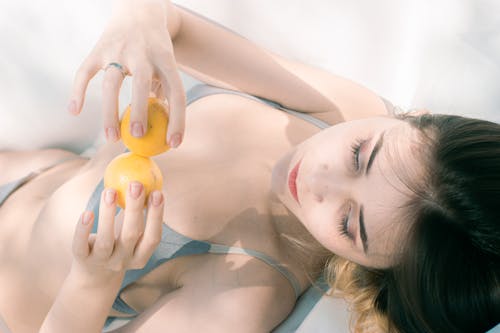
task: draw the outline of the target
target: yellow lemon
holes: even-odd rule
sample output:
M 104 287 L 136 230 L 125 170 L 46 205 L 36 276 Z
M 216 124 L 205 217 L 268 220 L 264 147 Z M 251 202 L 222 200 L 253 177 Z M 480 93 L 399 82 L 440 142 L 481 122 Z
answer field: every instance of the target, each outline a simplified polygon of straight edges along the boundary
M 108 165 L 105 171 L 104 180 L 104 186 L 114 188 L 117 192 L 117 205 L 125 209 L 126 204 L 125 200 L 129 182 L 133 181 L 137 181 L 143 184 L 144 190 L 146 195 L 146 199 L 145 203 L 147 203 L 147 199 L 150 193 L 155 190 L 161 190 L 163 185 L 163 179 L 161 171 L 157 165 L 152 159 L 132 153 L 124 153 L 114 158 Z
M 148 122 L 146 131 L 143 137 L 138 138 L 133 136 L 130 132 L 130 118 L 131 106 L 129 105 L 122 116 L 121 125 L 121 133 L 122 139 L 126 147 L 133 153 L 143 156 L 152 156 L 157 155 L 166 151 L 171 147 L 166 143 L 166 138 L 168 123 L 168 106 L 159 99 L 151 96 L 148 100 Z

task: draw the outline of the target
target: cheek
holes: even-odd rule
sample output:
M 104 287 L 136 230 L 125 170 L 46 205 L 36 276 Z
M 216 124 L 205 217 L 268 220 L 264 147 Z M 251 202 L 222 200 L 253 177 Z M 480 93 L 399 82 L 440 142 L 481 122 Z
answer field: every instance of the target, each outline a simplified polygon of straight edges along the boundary
M 335 253 L 342 247 L 345 246 L 345 242 L 339 232 L 334 217 L 331 216 L 331 213 L 326 212 L 321 209 L 317 209 L 317 210 L 305 213 L 302 221 L 304 225 L 315 239 L 319 242 L 326 248 Z
M 318 242 L 324 247 L 333 253 L 349 260 L 356 262 L 361 263 L 362 259 L 359 251 L 350 240 L 343 236 L 339 231 L 338 222 L 332 214 L 321 210 L 322 209 L 317 209 L 316 211 L 310 212 L 306 216 L 303 221 L 302 221 L 305 227 Z

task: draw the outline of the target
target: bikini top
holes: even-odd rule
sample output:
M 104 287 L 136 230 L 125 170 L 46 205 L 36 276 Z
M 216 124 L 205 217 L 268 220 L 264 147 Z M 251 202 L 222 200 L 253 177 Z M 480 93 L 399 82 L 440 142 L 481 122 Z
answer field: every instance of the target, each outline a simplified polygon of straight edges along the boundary
M 182 256 L 208 253 L 221 254 L 245 254 L 256 258 L 273 267 L 287 279 L 294 290 L 297 299 L 301 293 L 301 286 L 294 274 L 270 256 L 255 250 L 212 243 L 202 240 L 193 239 L 181 234 L 163 223 L 162 228 L 162 237 L 160 243 L 143 269 L 128 270 L 112 307 L 117 311 L 131 316 L 126 318 L 114 317 L 108 317 L 103 331 L 110 330 L 114 321 L 129 321 L 139 314 L 121 298 L 122 291 L 128 286 L 167 261 Z M 303 119 L 323 129 L 331 125 L 308 114 L 287 109 L 272 101 L 240 92 L 202 84 L 194 87 L 187 93 L 187 105 L 205 96 L 217 94 L 234 94 L 246 97 L 271 106 Z M 0 205 L 18 188 L 42 172 L 69 159 L 64 160 L 50 166 L 42 168 L 23 177 L 0 187 Z M 86 208 L 94 212 L 95 220 L 92 232 L 97 232 L 100 199 L 101 193 L 104 189 L 104 184 L 102 178 L 92 193 Z M 116 214 L 120 213 L 118 207 Z
M 206 253 L 225 254 L 245 254 L 256 258 L 271 266 L 284 276 L 290 283 L 295 293 L 296 298 L 300 297 L 301 291 L 300 284 L 294 274 L 270 256 L 252 249 L 216 244 L 201 240 L 192 239 L 179 233 L 165 224 L 163 224 L 162 231 L 162 238 L 159 245 L 144 268 L 135 270 L 130 270 L 126 272 L 122 285 L 113 305 L 113 309 L 120 312 L 134 316 L 139 314 L 124 302 L 120 296 L 121 292 L 128 286 L 163 263 L 167 261 L 181 256 Z M 283 108 L 278 104 L 274 102 L 237 91 L 230 90 L 202 84 L 194 87 L 187 92 L 187 103 L 188 105 L 201 98 L 209 95 L 220 94 L 237 94 L 267 104 L 285 111 L 308 121 L 321 128 L 329 127 L 330 125 L 318 119 L 306 114 Z M 93 210 L 96 218 L 98 215 L 101 193 L 104 189 L 103 181 L 101 180 L 91 197 L 87 206 L 87 210 Z M 95 221 L 93 232 L 97 231 L 97 221 Z M 116 210 L 118 215 L 119 209 Z

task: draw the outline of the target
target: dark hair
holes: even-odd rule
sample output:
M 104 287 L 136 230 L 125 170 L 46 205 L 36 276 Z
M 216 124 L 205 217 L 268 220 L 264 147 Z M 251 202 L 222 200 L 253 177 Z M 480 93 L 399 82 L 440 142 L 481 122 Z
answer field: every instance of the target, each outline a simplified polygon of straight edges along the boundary
M 500 322 L 500 125 L 492 122 L 450 115 L 434 115 L 427 114 L 416 117 L 406 116 L 400 117 L 421 132 L 423 148 L 429 157 L 426 178 L 417 190 L 413 189 L 415 196 L 407 205 L 409 216 L 413 222 L 409 227 L 409 237 L 397 266 L 382 270 L 366 270 L 367 275 L 375 273 L 377 288 L 375 307 L 389 318 L 389 331 L 428 333 L 485 332 Z

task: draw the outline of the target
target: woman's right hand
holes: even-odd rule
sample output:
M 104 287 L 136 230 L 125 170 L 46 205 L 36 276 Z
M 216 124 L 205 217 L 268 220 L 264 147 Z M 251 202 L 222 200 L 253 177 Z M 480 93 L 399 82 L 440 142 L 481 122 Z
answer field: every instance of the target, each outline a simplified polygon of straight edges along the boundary
M 179 16 L 174 6 L 168 0 L 122 0 L 117 2 L 112 18 L 97 43 L 78 69 L 74 82 L 71 100 L 67 110 L 75 115 L 81 112 L 88 83 L 100 69 L 105 70 L 103 85 L 103 95 L 102 99 L 105 135 L 108 140 L 117 141 L 120 137 L 118 102 L 119 91 L 126 75 L 132 75 L 132 93 L 130 130 L 133 136 L 142 137 L 147 129 L 147 99 L 151 91 L 162 99 L 167 98 L 170 109 L 167 140 L 170 146 L 175 147 L 182 141 L 185 125 L 185 93 L 177 68 L 170 31 L 176 34 L 179 24 Z
M 164 204 L 162 191 L 155 191 L 149 195 L 146 214 L 144 212 L 146 196 L 144 187 L 140 182 L 129 182 L 129 186 L 126 196 L 127 205 L 121 219 L 115 216 L 117 201 L 117 193 L 115 189 L 108 188 L 103 191 L 101 197 L 97 229 L 97 233 L 91 233 L 95 219 L 92 211 L 86 211 L 82 216 L 75 230 L 73 242 L 73 255 L 72 272 L 82 279 L 92 280 L 97 286 L 101 284 L 105 285 L 111 279 L 123 277 L 127 270 L 136 269 L 142 269 L 147 263 L 161 240 L 162 232 Z
M 149 197 L 146 215 L 144 209 L 146 197 L 144 186 L 138 182 L 130 182 L 126 197 L 127 206 L 123 211 L 122 219 L 115 217 L 117 193 L 112 189 L 105 189 L 101 196 L 97 233 L 91 233 L 94 221 L 94 217 L 92 211 L 86 211 L 82 216 L 75 229 L 72 248 L 73 258 L 70 270 L 41 326 L 39 333 L 45 333 L 74 332 L 74 333 L 101 332 L 112 305 L 121 287 L 126 271 L 132 269 L 142 269 L 148 262 L 161 240 L 162 234 L 164 203 L 163 194 L 159 191 L 154 191 Z

